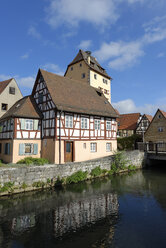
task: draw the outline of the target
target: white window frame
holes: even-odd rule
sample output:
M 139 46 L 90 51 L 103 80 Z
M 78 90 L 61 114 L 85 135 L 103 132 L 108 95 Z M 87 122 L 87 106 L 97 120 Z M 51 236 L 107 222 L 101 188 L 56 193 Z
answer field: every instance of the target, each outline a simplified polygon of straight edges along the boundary
M 81 129 L 88 129 L 88 118 L 84 117 L 81 117 Z
M 90 143 L 90 152 L 97 152 L 97 143 Z
M 25 119 L 25 130 L 33 130 L 34 128 L 34 120 L 30 119 Z
M 108 152 L 112 151 L 112 143 L 108 142 L 110 143 L 106 143 L 106 152 Z
M 69 115 L 66 115 L 65 118 L 65 127 L 68 128 L 73 128 L 73 116 Z
M 94 126 L 95 130 L 100 130 L 101 125 L 101 121 L 99 119 L 95 119 L 94 122 Z
M 111 123 L 112 125 L 111 121 L 106 121 L 106 130 L 111 130 Z

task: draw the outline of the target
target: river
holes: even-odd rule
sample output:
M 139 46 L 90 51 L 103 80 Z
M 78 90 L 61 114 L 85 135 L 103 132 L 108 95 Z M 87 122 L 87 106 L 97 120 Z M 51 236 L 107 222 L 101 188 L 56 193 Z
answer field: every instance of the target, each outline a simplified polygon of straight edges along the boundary
M 0 248 L 65 248 L 69 247 L 76 248 L 86 248 L 90 247 L 95 248 L 111 247 L 116 248 L 141 248 L 166 247 L 166 171 L 164 167 L 157 169 L 152 169 L 140 170 L 133 173 L 118 175 L 86 182 L 75 185 L 70 185 L 64 188 L 60 188 L 53 190 L 47 190 L 15 195 L 8 197 L 4 197 L 0 199 Z

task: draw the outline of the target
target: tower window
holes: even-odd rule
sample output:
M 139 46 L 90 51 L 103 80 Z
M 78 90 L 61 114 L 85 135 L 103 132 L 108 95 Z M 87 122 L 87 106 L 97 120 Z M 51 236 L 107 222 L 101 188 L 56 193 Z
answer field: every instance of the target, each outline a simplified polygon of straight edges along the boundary
M 94 74 L 94 79 L 97 79 L 97 74 Z
M 80 63 L 80 67 L 82 67 L 82 63 Z
M 71 67 L 71 71 L 73 71 L 73 67 Z

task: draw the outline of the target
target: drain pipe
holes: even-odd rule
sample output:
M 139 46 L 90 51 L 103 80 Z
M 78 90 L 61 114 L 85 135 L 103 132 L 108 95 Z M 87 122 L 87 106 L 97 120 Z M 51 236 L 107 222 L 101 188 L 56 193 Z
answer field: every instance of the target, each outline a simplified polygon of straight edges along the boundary
M 62 110 L 60 111 L 59 120 L 59 164 L 61 164 L 61 118 Z

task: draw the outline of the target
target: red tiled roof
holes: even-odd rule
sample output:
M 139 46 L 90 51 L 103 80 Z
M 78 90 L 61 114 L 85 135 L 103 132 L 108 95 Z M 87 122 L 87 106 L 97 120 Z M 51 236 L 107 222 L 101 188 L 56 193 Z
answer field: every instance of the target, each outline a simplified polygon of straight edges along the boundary
M 159 109 L 160 112 L 162 113 L 165 118 L 166 118 L 166 112 L 162 110 Z
M 0 82 L 0 95 L 2 93 L 7 86 L 11 81 L 13 78 L 3 81 Z
M 150 115 L 145 114 L 146 117 L 149 121 L 150 123 L 152 121 L 153 117 Z
M 118 129 L 121 130 L 135 130 L 137 126 L 138 120 L 140 117 L 141 116 L 140 113 L 133 113 L 129 114 L 124 114 L 120 115 L 120 117 L 118 119 L 119 124 Z

